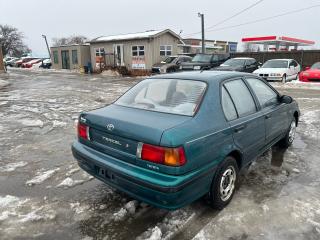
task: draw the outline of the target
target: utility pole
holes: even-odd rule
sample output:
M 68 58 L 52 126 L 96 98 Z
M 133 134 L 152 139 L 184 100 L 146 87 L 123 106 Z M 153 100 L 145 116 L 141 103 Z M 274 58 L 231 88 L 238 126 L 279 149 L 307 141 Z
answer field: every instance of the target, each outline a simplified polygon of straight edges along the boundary
M 202 53 L 204 54 L 206 52 L 205 49 L 205 36 L 204 21 L 204 14 L 198 13 L 198 17 L 202 18 L 201 19 L 201 23 L 202 39 Z
M 46 35 L 42 35 L 42 36 L 45 40 L 48 52 L 50 58 L 51 58 L 51 54 L 47 40 Z

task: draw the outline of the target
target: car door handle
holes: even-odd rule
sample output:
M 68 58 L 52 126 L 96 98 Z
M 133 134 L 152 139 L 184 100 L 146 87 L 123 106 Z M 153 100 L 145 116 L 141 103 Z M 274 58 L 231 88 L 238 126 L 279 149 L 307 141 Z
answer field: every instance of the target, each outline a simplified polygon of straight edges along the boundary
M 239 133 L 240 132 L 246 128 L 246 125 L 243 125 L 236 127 L 234 130 L 235 133 Z
M 271 118 L 271 114 L 267 114 L 266 116 L 265 114 L 265 119 L 270 119 Z

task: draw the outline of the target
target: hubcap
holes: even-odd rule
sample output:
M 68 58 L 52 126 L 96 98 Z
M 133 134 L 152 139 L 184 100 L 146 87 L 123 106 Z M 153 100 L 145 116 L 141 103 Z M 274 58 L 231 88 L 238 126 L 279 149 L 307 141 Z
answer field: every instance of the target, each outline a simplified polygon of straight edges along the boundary
M 292 121 L 291 126 L 290 124 L 289 138 L 290 139 L 288 139 L 290 143 L 292 143 L 295 137 L 296 129 L 296 125 L 295 121 Z
M 224 172 L 222 175 L 220 185 L 220 192 L 221 200 L 223 201 L 227 201 L 232 195 L 234 191 L 235 187 L 236 178 L 236 174 L 235 170 L 233 166 L 229 166 Z

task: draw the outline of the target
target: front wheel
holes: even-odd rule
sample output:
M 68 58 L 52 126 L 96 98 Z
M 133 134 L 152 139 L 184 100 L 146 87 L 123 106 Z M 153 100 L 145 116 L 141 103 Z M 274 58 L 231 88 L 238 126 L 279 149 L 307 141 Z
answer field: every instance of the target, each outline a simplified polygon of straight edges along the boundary
M 279 143 L 280 147 L 287 148 L 292 145 L 293 142 L 296 134 L 296 123 L 295 119 L 293 119 L 285 136 Z
M 216 174 L 213 180 L 209 194 L 209 199 L 213 207 L 217 209 L 221 210 L 230 203 L 235 192 L 236 187 L 238 179 L 238 172 L 239 172 L 236 160 L 232 156 L 227 156 L 222 165 L 217 169 Z

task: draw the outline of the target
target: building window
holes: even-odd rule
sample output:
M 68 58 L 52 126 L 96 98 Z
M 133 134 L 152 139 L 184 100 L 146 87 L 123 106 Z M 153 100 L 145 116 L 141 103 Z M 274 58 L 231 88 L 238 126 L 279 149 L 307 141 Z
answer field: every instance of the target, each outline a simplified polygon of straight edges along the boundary
M 168 56 L 172 55 L 172 46 L 170 45 L 163 45 L 161 46 L 160 47 L 160 56 Z
M 53 51 L 53 60 L 54 64 L 58 64 L 59 63 L 58 58 L 58 51 Z
M 72 63 L 74 64 L 78 64 L 78 57 L 77 50 L 72 50 Z
M 96 56 L 104 56 L 105 55 L 105 51 L 104 48 L 96 48 L 95 51 Z
M 144 56 L 145 54 L 145 50 L 144 46 L 132 46 L 132 56 Z

